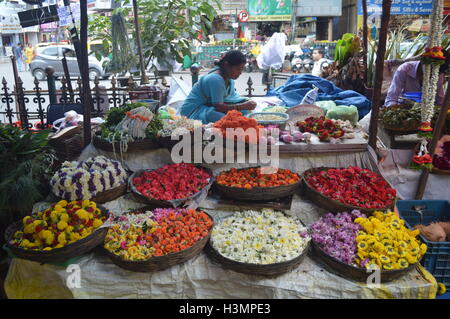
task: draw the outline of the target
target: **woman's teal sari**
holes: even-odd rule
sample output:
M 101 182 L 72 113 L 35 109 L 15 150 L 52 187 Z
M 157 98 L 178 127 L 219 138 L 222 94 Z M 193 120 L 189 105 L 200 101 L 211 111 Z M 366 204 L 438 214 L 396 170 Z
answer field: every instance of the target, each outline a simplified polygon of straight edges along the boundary
M 221 119 L 225 114 L 218 111 L 211 105 L 221 103 L 234 104 L 242 102 L 246 100 L 246 98 L 240 96 L 235 89 L 235 80 L 230 79 L 227 87 L 222 76 L 216 73 L 215 73 L 219 68 L 214 68 L 206 75 L 202 76 L 198 82 L 193 87 L 190 93 L 186 99 L 180 110 L 180 114 L 189 118 L 202 121 L 202 123 L 206 124 L 211 122 L 215 122 Z M 247 113 L 245 110 L 243 113 Z

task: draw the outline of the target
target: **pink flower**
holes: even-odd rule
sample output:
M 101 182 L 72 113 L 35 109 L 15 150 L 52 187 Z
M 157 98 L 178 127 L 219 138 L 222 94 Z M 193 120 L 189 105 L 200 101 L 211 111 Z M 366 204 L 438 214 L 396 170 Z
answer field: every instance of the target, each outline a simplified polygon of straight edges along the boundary
M 127 242 L 126 241 L 122 241 L 121 244 L 121 248 L 125 250 L 127 250 Z

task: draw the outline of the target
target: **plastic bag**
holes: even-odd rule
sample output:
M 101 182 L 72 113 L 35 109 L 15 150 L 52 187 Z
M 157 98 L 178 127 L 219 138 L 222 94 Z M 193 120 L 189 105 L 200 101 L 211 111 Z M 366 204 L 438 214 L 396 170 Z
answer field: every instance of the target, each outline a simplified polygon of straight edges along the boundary
M 324 112 L 326 114 L 328 110 L 333 108 L 337 105 L 336 104 L 335 102 L 330 100 L 331 101 L 315 101 L 314 104 L 315 105 L 320 107 Z
M 331 119 L 335 119 L 346 120 L 350 121 L 352 125 L 356 125 L 358 121 L 358 110 L 356 106 L 352 105 L 348 106 L 344 105 L 336 105 L 327 111 L 326 116 L 327 117 Z
M 283 33 L 274 33 L 266 45 L 262 49 L 261 54 L 257 58 L 257 62 L 259 69 L 266 70 L 270 68 L 281 69 L 285 56 L 285 45 L 286 35 Z

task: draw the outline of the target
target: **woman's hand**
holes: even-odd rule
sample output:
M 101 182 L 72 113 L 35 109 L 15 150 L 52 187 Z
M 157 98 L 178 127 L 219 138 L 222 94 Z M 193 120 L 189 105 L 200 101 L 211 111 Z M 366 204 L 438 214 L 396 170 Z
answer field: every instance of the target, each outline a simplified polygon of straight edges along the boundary
M 252 100 L 249 100 L 245 102 L 240 105 L 240 109 L 243 110 L 252 110 L 256 107 L 257 103 Z
M 216 111 L 218 112 L 225 113 L 225 114 L 230 110 L 230 106 L 222 103 L 221 104 L 217 104 L 213 105 Z

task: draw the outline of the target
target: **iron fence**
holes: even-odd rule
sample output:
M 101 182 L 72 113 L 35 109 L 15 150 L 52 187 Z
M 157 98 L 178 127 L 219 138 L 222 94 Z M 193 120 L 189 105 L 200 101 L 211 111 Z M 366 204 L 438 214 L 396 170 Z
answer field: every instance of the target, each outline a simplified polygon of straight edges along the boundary
M 1 84 L 0 95 L 0 123 L 10 124 L 16 126 L 21 126 L 25 129 L 41 129 L 50 127 L 51 123 L 47 123 L 47 111 L 48 107 L 51 103 L 52 94 L 56 94 L 56 102 L 61 104 L 82 103 L 82 83 L 81 78 L 69 79 L 75 83 L 69 87 L 67 78 L 62 77 L 58 80 L 59 84 L 59 88 L 54 92 L 50 92 L 49 90 L 42 87 L 41 82 L 35 78 L 32 89 L 26 88 L 19 76 L 15 84 L 10 85 L 3 76 Z M 100 80 L 96 78 L 91 89 L 91 93 L 93 102 L 92 116 L 102 116 L 110 108 L 119 107 L 131 101 L 130 92 L 136 92 L 138 85 L 138 78 L 118 78 L 112 77 L 107 87 L 100 85 Z M 164 100 L 167 96 L 169 89 L 166 81 L 164 77 L 151 77 L 150 80 L 155 85 L 165 88 L 161 105 L 164 105 Z M 254 94 L 254 83 L 251 76 L 249 76 L 244 96 L 250 97 L 265 96 Z M 271 86 L 270 81 L 263 90 L 268 91 Z M 124 84 L 126 80 L 126 86 L 121 86 L 120 83 Z M 276 81 L 276 75 L 271 81 Z M 18 107 L 22 103 L 23 107 Z

